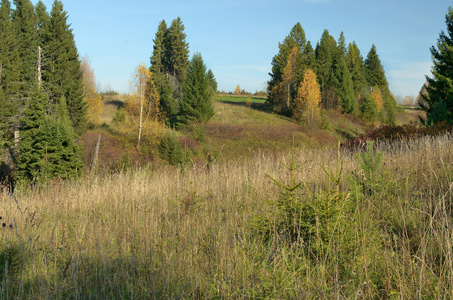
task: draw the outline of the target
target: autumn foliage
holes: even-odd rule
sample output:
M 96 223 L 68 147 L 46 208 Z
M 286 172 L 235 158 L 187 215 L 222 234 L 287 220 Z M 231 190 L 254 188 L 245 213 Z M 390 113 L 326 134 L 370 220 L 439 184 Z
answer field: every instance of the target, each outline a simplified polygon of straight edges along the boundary
M 83 73 L 83 84 L 84 100 L 87 106 L 87 119 L 89 123 L 96 125 L 101 125 L 100 116 L 102 112 L 102 98 L 100 94 L 96 90 L 96 81 L 93 70 L 90 65 L 89 57 L 87 55 L 82 58 L 81 65 L 81 69 Z
M 137 66 L 133 75 L 133 79 L 130 84 L 131 88 L 131 93 L 126 105 L 126 110 L 128 114 L 128 117 L 124 123 L 120 126 L 123 132 L 134 132 L 138 135 L 137 142 L 137 146 L 139 146 L 143 136 L 144 137 L 151 141 L 155 140 L 160 134 L 162 127 L 160 120 L 160 107 L 159 109 L 160 98 L 155 84 L 152 78 L 152 74 L 146 67 L 144 63 Z
M 304 75 L 304 79 L 300 85 L 295 99 L 293 104 L 292 111 L 293 117 L 298 120 L 304 120 L 309 123 L 320 118 L 320 110 L 321 94 L 320 89 L 315 73 L 310 69 L 306 70 Z

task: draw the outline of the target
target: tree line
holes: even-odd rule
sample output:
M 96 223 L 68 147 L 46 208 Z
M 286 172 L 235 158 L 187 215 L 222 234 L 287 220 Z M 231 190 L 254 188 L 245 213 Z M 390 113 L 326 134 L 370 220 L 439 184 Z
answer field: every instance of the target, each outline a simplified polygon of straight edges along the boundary
M 86 130 L 87 118 L 87 108 L 84 99 L 83 76 L 72 30 L 67 22 L 68 15 L 60 1 L 54 1 L 50 12 L 40 0 L 34 7 L 30 0 L 13 0 L 14 10 L 9 0 L 2 0 L 0 8 L 0 107 L 0 129 L 2 145 L 11 145 L 12 132 L 19 132 L 20 142 L 18 148 L 19 153 L 16 168 L 16 177 L 20 180 L 38 181 L 50 178 L 67 178 L 79 175 L 82 165 L 78 148 L 74 141 L 75 136 L 81 134 Z
M 373 121 L 378 117 L 386 123 L 395 124 L 396 100 L 390 92 L 384 70 L 374 44 L 364 60 L 355 41 L 346 45 L 345 37 L 343 31 L 337 41 L 326 29 L 314 49 L 310 41 L 306 40 L 305 33 L 299 22 L 291 30 L 289 34 L 279 45 L 279 52 L 272 58 L 272 69 L 268 86 L 269 102 L 276 111 L 292 115 L 295 119 L 307 120 L 307 114 L 314 118 L 313 113 L 322 109 L 339 109 L 345 114 L 358 115 L 368 121 Z M 319 93 L 312 93 L 309 98 L 308 92 L 314 89 L 319 89 Z

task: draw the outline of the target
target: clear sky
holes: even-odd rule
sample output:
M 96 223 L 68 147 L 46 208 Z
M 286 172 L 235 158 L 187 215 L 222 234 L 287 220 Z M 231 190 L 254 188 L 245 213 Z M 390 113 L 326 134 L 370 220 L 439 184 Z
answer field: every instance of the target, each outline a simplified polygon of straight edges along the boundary
M 164 19 L 168 24 L 180 15 L 184 24 L 191 55 L 195 52 L 200 52 L 208 68 L 213 71 L 218 83 L 218 90 L 234 91 L 238 84 L 247 91 L 264 90 L 273 57 L 278 51 L 278 43 L 282 41 L 297 22 L 301 23 L 307 38 L 315 46 L 326 28 L 336 40 L 343 30 L 347 43 L 355 41 L 365 58 L 372 45 L 375 44 L 392 91 L 397 96 L 416 95 L 425 81 L 425 75 L 429 75 L 432 64 L 429 48 L 436 44 L 441 30 L 446 30 L 445 16 L 453 1 L 447 0 L 283 0 L 278 1 L 262 0 L 114 0 L 106 1 L 90 0 L 63 0 L 64 9 L 68 12 L 80 57 L 88 55 L 97 80 L 105 88 L 111 88 L 120 92 L 128 92 L 128 83 L 136 66 L 143 62 L 148 66 L 155 36 L 159 22 Z M 49 12 L 54 0 L 42 0 Z

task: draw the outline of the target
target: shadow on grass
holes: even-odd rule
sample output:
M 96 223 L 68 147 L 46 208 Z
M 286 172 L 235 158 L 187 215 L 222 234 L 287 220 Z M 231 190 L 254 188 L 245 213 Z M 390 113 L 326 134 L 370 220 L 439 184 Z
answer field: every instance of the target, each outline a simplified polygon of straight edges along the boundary
M 123 101 L 114 99 L 115 100 L 111 100 L 104 102 L 108 105 L 116 106 L 117 108 L 118 109 L 124 107 L 124 103 Z
M 252 104 L 251 108 L 256 110 L 268 113 L 277 113 L 271 109 L 273 108 L 268 104 L 269 103 L 264 102 L 252 102 Z M 246 107 L 245 99 L 244 102 L 229 101 L 223 100 L 222 100 L 219 102 L 231 105 L 243 107 Z M 286 116 L 282 114 L 280 114 L 283 116 Z

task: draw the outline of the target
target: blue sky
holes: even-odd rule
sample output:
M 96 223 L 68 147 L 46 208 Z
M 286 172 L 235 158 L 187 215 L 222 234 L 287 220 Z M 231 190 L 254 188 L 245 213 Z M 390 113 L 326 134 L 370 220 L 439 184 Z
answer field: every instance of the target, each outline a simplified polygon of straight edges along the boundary
M 436 44 L 441 30 L 446 30 L 445 16 L 453 1 L 447 0 L 424 1 L 418 0 L 284 0 L 277 1 L 263 0 L 132 0 L 126 1 L 69 0 L 62 1 L 73 30 L 80 57 L 88 55 L 97 80 L 103 88 L 111 88 L 120 92 L 128 92 L 128 83 L 136 66 L 143 62 L 148 66 L 155 35 L 159 22 L 164 19 L 169 23 L 180 15 L 184 24 L 191 55 L 195 52 L 200 52 L 208 68 L 213 71 L 218 83 L 218 90 L 233 91 L 238 84 L 244 89 L 251 92 L 265 89 L 265 83 L 269 78 L 272 58 L 278 51 L 278 43 L 282 41 L 297 22 L 301 23 L 307 38 L 315 46 L 326 28 L 336 40 L 343 30 L 347 43 L 355 41 L 365 58 L 372 45 L 375 44 L 392 91 L 396 96 L 416 95 L 425 81 L 424 75 L 429 75 L 432 64 L 429 48 Z M 53 0 L 42 1 L 50 12 Z

